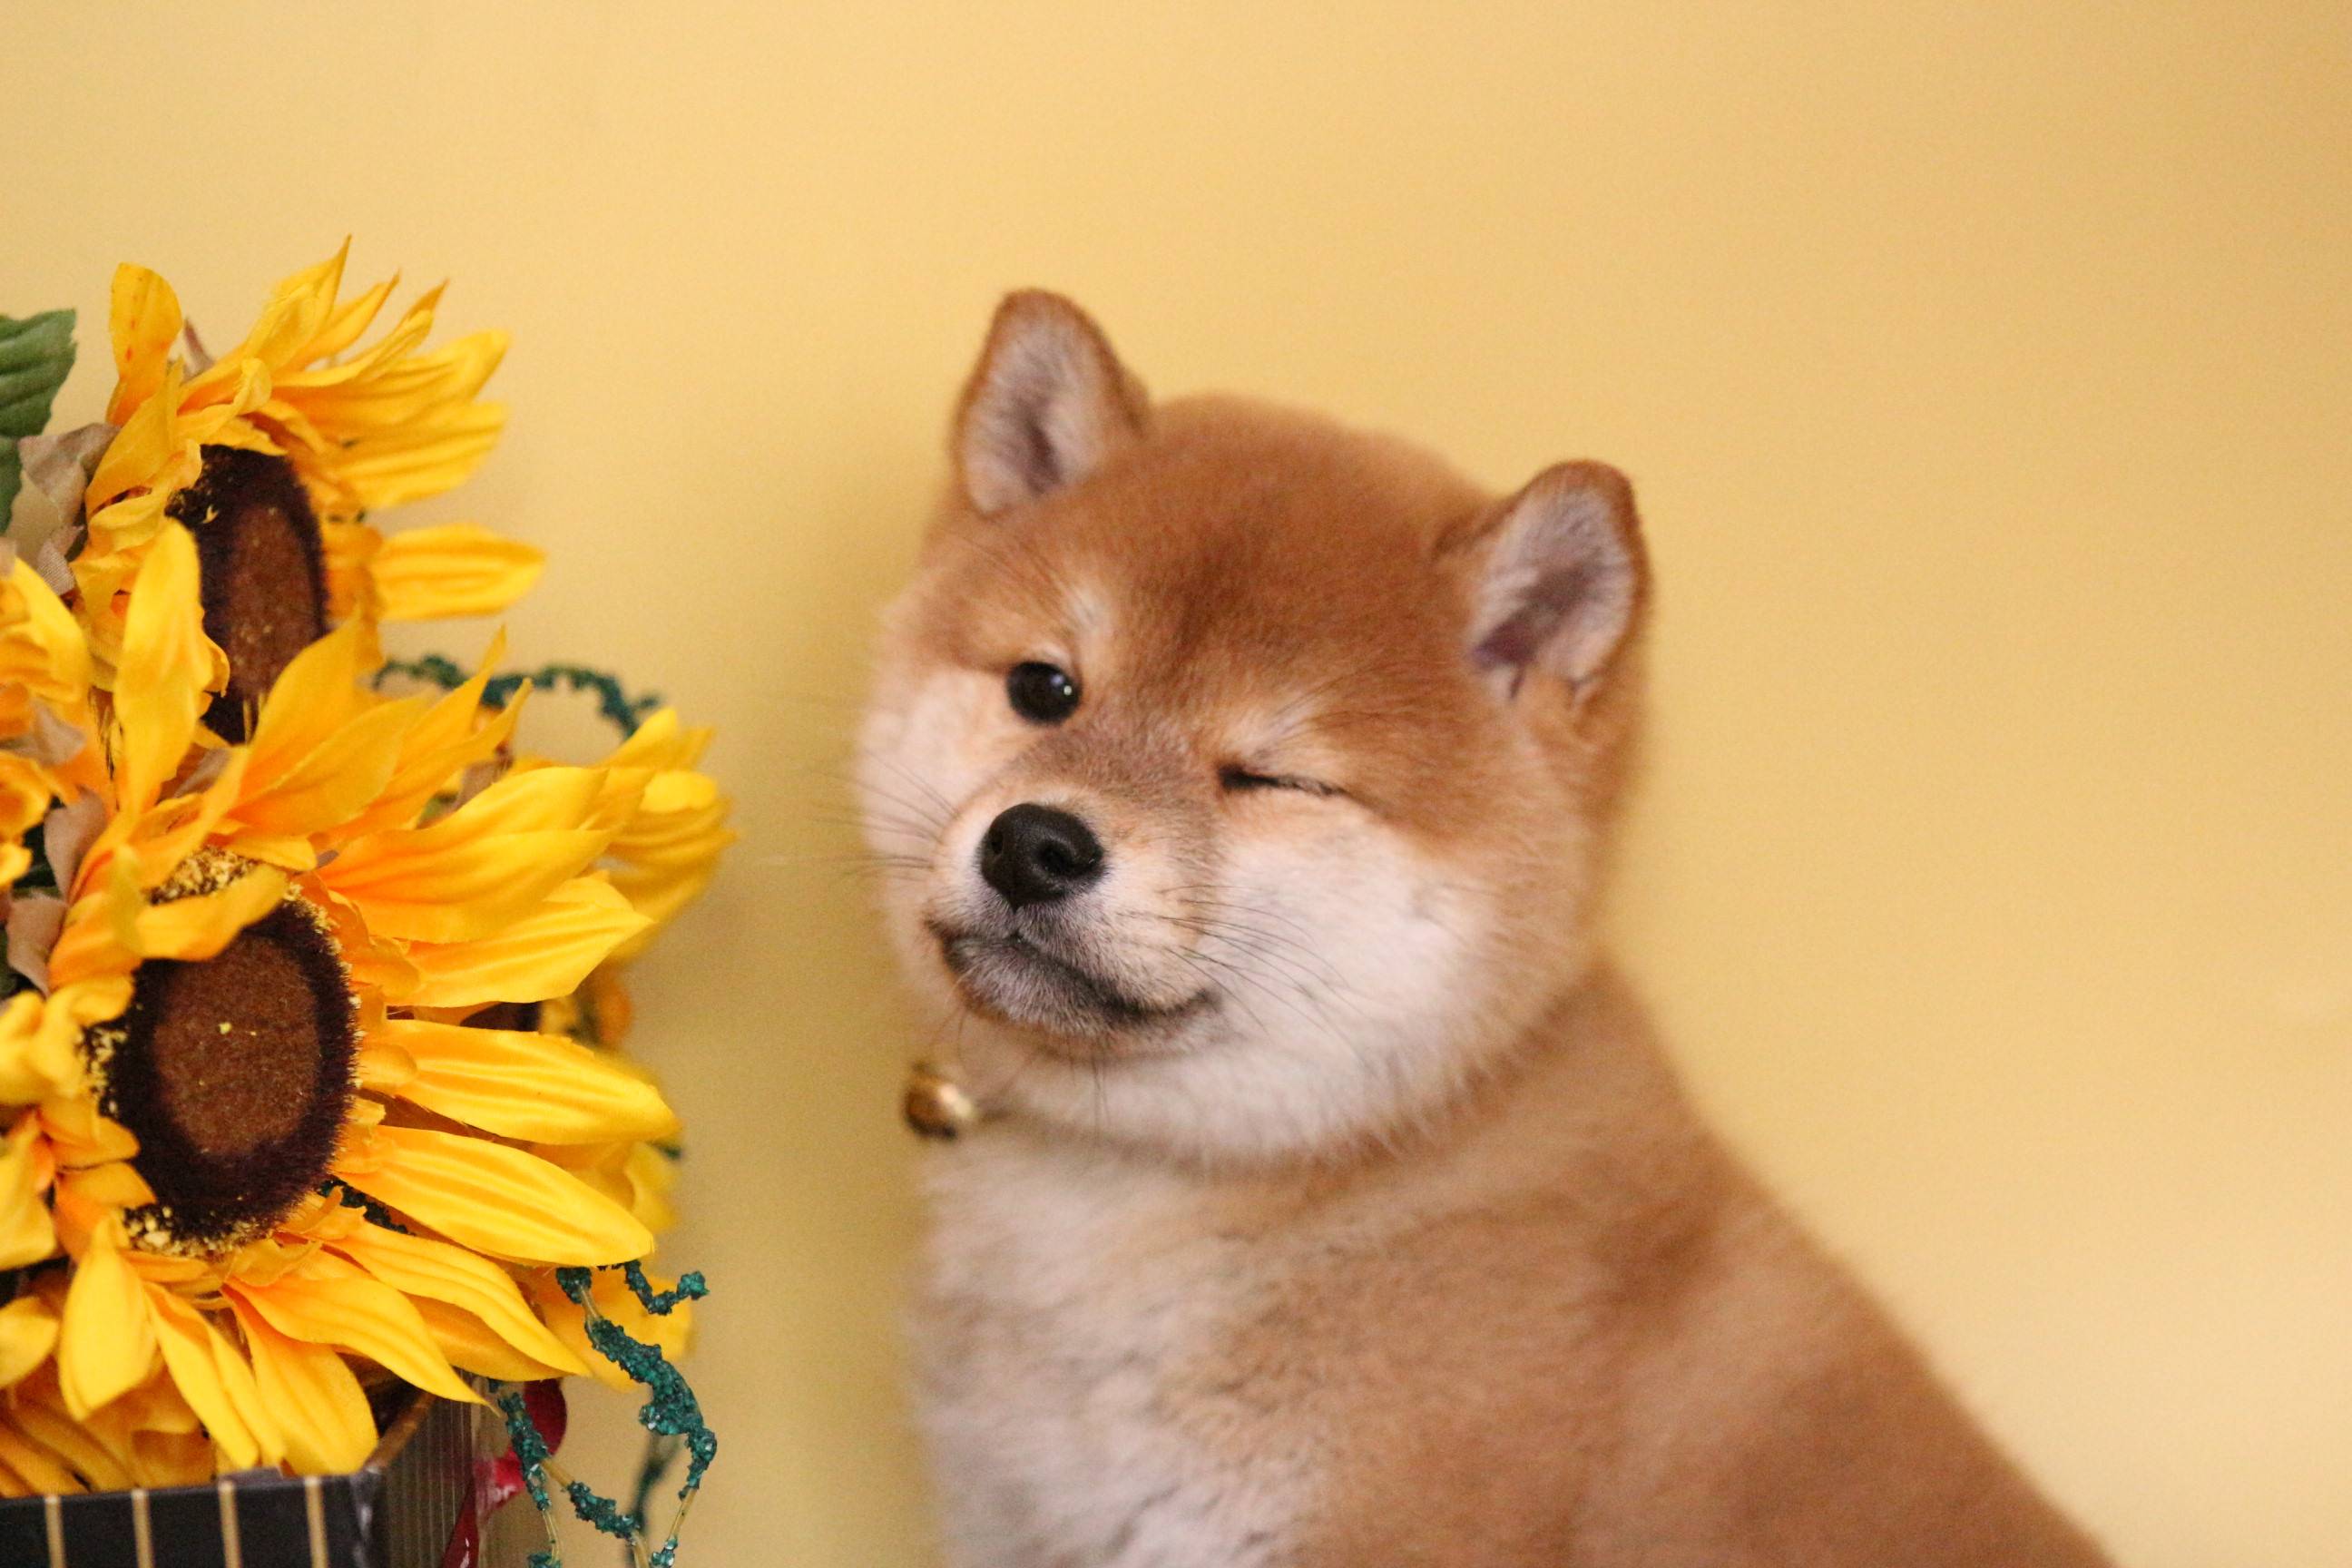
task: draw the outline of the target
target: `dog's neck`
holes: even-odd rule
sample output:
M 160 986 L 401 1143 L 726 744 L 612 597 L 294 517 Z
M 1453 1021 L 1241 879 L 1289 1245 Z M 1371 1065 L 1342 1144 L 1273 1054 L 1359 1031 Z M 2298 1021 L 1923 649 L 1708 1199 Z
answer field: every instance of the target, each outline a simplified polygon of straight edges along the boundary
M 909 1072 L 904 1110 L 914 1131 L 942 1142 L 984 1134 L 1013 1137 L 1043 1152 L 1058 1148 L 1092 1160 L 1108 1159 L 1215 1181 L 1309 1178 L 1316 1185 L 1377 1178 L 1385 1167 L 1444 1162 L 1494 1147 L 1620 1146 L 1662 1134 L 1678 1141 L 1705 1137 L 1630 988 L 1612 965 L 1591 965 L 1539 1009 L 1534 1020 L 1451 1098 L 1343 1142 L 1256 1160 L 1204 1160 L 1181 1152 L 1099 1137 L 1027 1112 L 1006 1100 L 980 1100 L 950 1063 L 919 1063 Z

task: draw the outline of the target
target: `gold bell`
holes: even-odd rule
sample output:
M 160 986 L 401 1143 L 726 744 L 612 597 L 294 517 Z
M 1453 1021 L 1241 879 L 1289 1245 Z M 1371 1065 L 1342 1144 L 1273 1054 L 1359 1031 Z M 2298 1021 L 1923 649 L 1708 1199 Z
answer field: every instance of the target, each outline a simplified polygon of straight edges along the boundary
M 908 1127 L 919 1135 L 940 1140 L 953 1140 L 980 1121 L 980 1108 L 953 1079 L 931 1063 L 919 1062 L 910 1068 L 902 1101 L 902 1111 Z

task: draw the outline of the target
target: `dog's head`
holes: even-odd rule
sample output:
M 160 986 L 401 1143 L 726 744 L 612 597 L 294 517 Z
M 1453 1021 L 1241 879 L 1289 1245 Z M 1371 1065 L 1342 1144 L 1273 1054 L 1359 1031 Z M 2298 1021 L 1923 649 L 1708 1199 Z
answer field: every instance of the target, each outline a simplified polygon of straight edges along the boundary
M 1420 452 L 1306 416 L 1221 398 L 1152 404 L 1091 321 L 1063 299 L 1032 292 L 1004 302 L 953 425 L 954 481 L 913 582 L 889 613 L 858 766 L 868 840 L 883 869 L 891 932 L 912 975 L 949 1009 L 970 1089 L 983 1100 L 1067 1131 L 1210 1162 L 1324 1153 L 1408 1129 L 1494 1065 L 1586 961 L 1583 931 L 1601 826 L 1622 775 L 1645 571 L 1628 486 L 1612 468 L 1564 463 L 1498 502 Z

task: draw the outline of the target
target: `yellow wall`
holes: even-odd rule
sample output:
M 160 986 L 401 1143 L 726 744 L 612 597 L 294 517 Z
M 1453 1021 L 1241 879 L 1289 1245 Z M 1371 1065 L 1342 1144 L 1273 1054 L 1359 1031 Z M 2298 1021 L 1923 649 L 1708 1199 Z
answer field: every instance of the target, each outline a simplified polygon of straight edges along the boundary
M 700 1373 L 727 1444 L 688 1562 L 892 1565 L 925 1560 L 919 1483 L 894 1389 L 893 1284 L 913 1222 L 891 1095 L 911 1040 L 887 995 L 835 785 L 872 612 L 908 562 L 947 398 L 999 289 L 1038 280 L 1088 300 L 1157 386 L 1254 388 L 1423 435 L 1497 484 L 1574 453 L 1616 458 L 1640 481 L 1663 576 L 1658 746 L 1619 923 L 1704 1095 L 1790 1195 L 1906 1312 L 1998 1428 L 2136 1564 L 2342 1568 L 2352 1529 L 2352 31 L 2339 0 L 1985 5 L 1142 5 L 437 4 L 173 7 L 14 0 L 0 52 L 0 310 L 79 303 L 95 326 L 116 258 L 158 265 L 214 332 L 234 336 L 267 281 L 357 232 L 361 271 L 456 276 L 449 322 L 512 326 L 510 437 L 475 485 L 417 517 L 481 516 L 555 548 L 545 588 L 513 617 L 521 648 L 605 658 L 718 722 L 748 838 L 731 873 L 644 977 L 646 1040 L 696 1131 L 681 1258 L 716 1282 Z

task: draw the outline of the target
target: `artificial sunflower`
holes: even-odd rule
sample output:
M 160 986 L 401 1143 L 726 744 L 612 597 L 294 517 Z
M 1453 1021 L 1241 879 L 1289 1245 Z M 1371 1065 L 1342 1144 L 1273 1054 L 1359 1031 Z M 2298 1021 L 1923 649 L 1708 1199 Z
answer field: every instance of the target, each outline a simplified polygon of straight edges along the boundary
M 355 1467 L 377 1436 L 352 1357 L 446 1398 L 473 1398 L 457 1370 L 512 1380 L 585 1370 L 574 1322 L 546 1300 L 551 1271 L 640 1259 L 653 1245 L 641 1202 L 609 1177 L 610 1152 L 670 1135 L 676 1121 L 646 1078 L 567 1038 L 468 1022 L 484 1005 L 564 998 L 649 922 L 596 866 L 640 809 L 655 767 L 530 768 L 467 795 L 467 780 L 506 744 L 520 704 L 486 708 L 480 676 L 439 697 L 383 698 L 362 682 L 377 662 L 368 625 L 352 623 L 300 650 L 260 699 L 249 742 L 219 746 L 199 724 L 219 661 L 205 635 L 196 540 L 169 518 L 159 521 L 126 593 L 112 699 L 86 707 L 98 770 L 57 780 L 42 840 L 57 889 L 53 911 L 18 896 L 9 960 L 37 983 L 0 1011 L 0 1264 L 30 1270 L 0 1323 L 0 1489 L 170 1483 L 195 1471 L 276 1463 L 312 1474 Z M 14 579 L 17 624 L 0 624 L 0 651 L 56 616 L 45 587 Z
M 616 888 L 647 922 L 570 993 L 534 1003 L 502 1002 L 472 1016 L 474 1025 L 508 1024 L 562 1036 L 586 1046 L 617 1070 L 644 1073 L 625 1050 L 634 1014 L 625 971 L 671 921 L 709 886 L 724 848 L 737 837 L 727 825 L 731 804 L 696 766 L 712 734 L 709 729 L 685 727 L 673 710 L 653 711 L 600 765 L 646 778 L 644 789 L 618 826 L 601 862 Z M 534 1146 L 533 1152 L 556 1163 L 623 1205 L 656 1235 L 668 1229 L 677 1218 L 671 1199 L 680 1150 L 669 1141 L 639 1140 Z M 606 1274 L 594 1280 L 591 1299 L 597 1310 L 634 1336 L 674 1358 L 683 1354 L 691 1333 L 691 1313 L 683 1302 L 662 1314 L 649 1312 L 623 1279 Z M 583 1307 L 565 1295 L 551 1268 L 528 1277 L 523 1283 L 544 1317 L 599 1380 L 619 1389 L 632 1385 L 629 1373 L 590 1346 Z M 545 758 L 524 757 L 512 763 L 517 773 L 560 765 Z M 654 1286 L 667 1291 L 676 1280 L 655 1279 Z
M 90 665 L 86 645 L 70 612 L 28 564 L 0 542 L 0 886 L 16 881 L 32 865 L 23 837 L 45 816 L 55 796 L 95 778 L 96 760 L 89 742 Z
M 688 904 L 709 885 L 724 850 L 737 837 L 728 824 L 732 804 L 697 766 L 714 732 L 708 727 L 686 727 L 675 710 L 665 707 L 646 716 L 601 765 L 618 771 L 646 774 L 646 787 L 606 848 L 605 862 L 614 884 L 650 924 L 614 953 L 617 960 L 635 957 Z M 544 758 L 525 758 L 515 763 L 518 773 L 554 764 Z
M 250 334 L 214 362 L 191 365 L 173 352 L 187 329 L 177 295 L 157 273 L 127 264 L 115 276 L 110 324 L 118 378 L 106 417 L 120 431 L 97 462 L 84 494 L 88 534 L 71 565 L 101 685 L 110 686 L 123 633 L 123 595 L 165 521 L 179 521 L 194 531 L 202 557 L 206 634 L 226 651 L 231 675 L 206 718 L 216 733 L 241 740 L 247 716 L 294 656 L 341 620 L 394 621 L 492 614 L 512 603 L 538 576 L 541 552 L 467 523 L 382 534 L 366 519 L 377 510 L 443 492 L 473 472 L 499 436 L 505 410 L 478 396 L 505 351 L 505 334 L 483 331 L 425 352 L 441 289 L 427 290 L 373 343 L 355 349 L 390 297 L 392 280 L 340 301 L 345 249 L 279 283 Z

